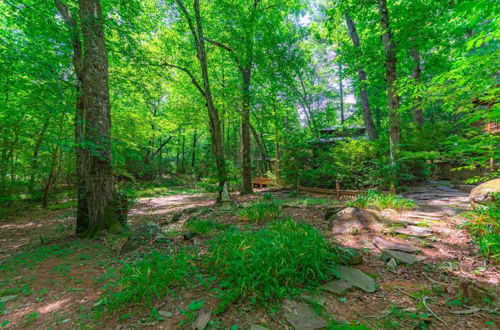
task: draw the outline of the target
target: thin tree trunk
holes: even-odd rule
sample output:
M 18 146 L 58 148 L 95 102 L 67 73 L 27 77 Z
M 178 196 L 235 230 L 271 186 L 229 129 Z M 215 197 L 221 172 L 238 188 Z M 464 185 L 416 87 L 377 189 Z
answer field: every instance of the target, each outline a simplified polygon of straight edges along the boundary
M 250 124 L 251 131 L 255 141 L 259 150 L 259 153 L 262 161 L 263 167 L 263 172 L 267 174 L 268 169 L 267 162 L 267 157 L 268 159 L 267 153 L 263 144 L 263 141 L 261 141 L 257 132 L 254 126 Z
M 339 86 L 340 110 L 340 114 L 341 124 L 343 124 L 345 120 L 344 109 L 344 98 L 343 79 L 343 70 L 342 63 L 341 59 L 338 63 L 339 81 Z
M 38 161 L 39 151 L 41 146 L 43 142 L 44 137 L 50 122 L 50 116 L 47 116 L 47 117 L 35 143 L 32 159 L 31 165 L 30 182 L 29 189 L 32 194 L 34 191 L 35 179 L 36 173 L 38 169 Z
M 44 188 L 42 200 L 42 208 L 45 209 L 48 207 L 48 203 L 49 197 L 50 192 L 54 178 L 54 172 L 56 164 L 57 154 L 59 150 L 60 149 L 56 146 L 53 151 L 52 153 L 51 162 L 51 166 L 48 178 L 46 184 Z
M 396 182 L 396 166 L 399 153 L 400 135 L 400 125 L 399 100 L 396 83 L 397 78 L 396 65 L 397 67 L 396 48 L 392 36 L 392 32 L 389 23 L 389 15 L 386 0 L 378 0 L 378 4 L 381 26 L 383 32 L 382 39 L 384 45 L 386 61 L 385 64 L 386 71 L 387 97 L 389 113 L 389 131 L 390 153 L 390 165 L 392 172 L 392 179 L 394 185 Z
M 84 46 L 83 67 L 84 77 L 83 82 L 84 102 L 86 113 L 86 139 L 96 151 L 88 153 L 89 167 L 87 177 L 87 199 L 89 215 L 89 226 L 83 236 L 93 238 L 105 229 L 110 233 L 115 233 L 123 230 L 126 214 L 124 205 L 120 205 L 120 201 L 114 186 L 111 159 L 111 148 L 110 133 L 111 125 L 108 82 L 108 65 L 105 42 L 104 29 L 100 0 L 79 0 L 80 17 L 83 35 Z
M 194 172 L 196 156 L 197 138 L 197 130 L 195 130 L 193 136 L 192 150 L 191 167 L 193 171 Z
M 416 45 L 414 45 L 411 50 L 411 57 L 413 62 L 412 77 L 418 85 L 420 80 L 421 72 L 421 60 L 420 53 Z M 423 127 L 424 119 L 423 112 L 421 106 L 421 98 L 417 96 L 414 99 L 413 112 L 413 120 L 415 124 L 419 127 Z
M 83 146 L 85 139 L 85 119 L 86 115 L 85 108 L 83 84 L 84 77 L 83 66 L 83 60 L 82 45 L 80 39 L 81 33 L 75 20 L 70 13 L 66 5 L 63 4 L 61 0 L 54 0 L 58 10 L 70 30 L 70 34 L 73 50 L 73 54 L 72 61 L 77 79 L 76 92 L 75 117 L 74 121 L 75 143 L 77 186 L 77 203 L 76 226 L 76 233 L 80 234 L 86 231 L 89 225 L 89 217 L 87 201 L 87 190 L 88 164 L 89 160 L 88 155 L 88 149 Z
M 371 140 L 375 140 L 377 137 L 377 131 L 373 120 L 369 102 L 367 87 L 367 76 L 365 71 L 360 67 L 358 68 L 359 90 L 359 95 L 361 103 L 364 123 L 367 130 L 368 135 Z M 349 32 L 350 37 L 357 52 L 357 56 L 359 57 L 359 52 L 361 51 L 360 42 L 359 36 L 354 22 L 351 18 L 346 12 L 345 17 Z

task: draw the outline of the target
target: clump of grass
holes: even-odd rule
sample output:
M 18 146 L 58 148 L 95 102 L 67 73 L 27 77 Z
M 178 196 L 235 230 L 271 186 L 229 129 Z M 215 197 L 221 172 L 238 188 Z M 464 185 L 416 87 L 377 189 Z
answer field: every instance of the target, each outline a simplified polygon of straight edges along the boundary
M 140 304 L 147 307 L 151 307 L 154 302 L 164 298 L 168 295 L 174 293 L 173 288 L 186 285 L 188 281 L 192 276 L 197 268 L 194 265 L 195 254 L 193 250 L 185 249 L 170 253 L 155 250 L 148 254 L 144 255 L 141 259 L 127 263 L 123 263 L 118 280 L 107 287 L 107 292 L 100 302 L 104 306 L 111 312 L 115 312 L 120 310 L 129 304 Z
M 222 230 L 227 229 L 230 225 L 223 224 L 213 220 L 205 220 L 194 217 L 191 217 L 185 222 L 184 227 L 189 230 L 196 232 L 200 234 L 209 234 L 216 230 Z
M 416 204 L 413 200 L 405 198 L 392 194 L 385 194 L 375 191 L 368 191 L 366 194 L 362 195 L 355 200 L 347 204 L 348 206 L 352 206 L 360 208 L 374 207 L 381 210 L 389 208 L 397 210 L 408 210 L 416 208 Z
M 296 294 L 302 290 L 312 288 L 324 281 L 332 279 L 335 274 L 335 265 L 339 259 L 337 250 L 331 247 L 319 231 L 312 226 L 289 219 L 285 219 L 271 223 L 265 228 L 255 231 L 249 231 L 229 230 L 221 234 L 209 243 L 209 248 L 204 260 L 207 270 L 219 276 L 223 290 L 220 308 L 224 308 L 230 303 L 240 298 L 248 298 L 252 302 L 263 303 Z
M 500 205 L 496 204 L 490 204 L 472 211 L 469 215 L 470 219 L 466 224 L 466 227 L 475 239 L 480 248 L 480 253 L 484 256 L 500 262 Z
M 273 200 L 271 195 L 264 195 L 263 200 L 258 202 L 254 203 L 240 211 L 240 217 L 242 221 L 254 223 L 264 223 L 276 220 L 282 215 L 279 205 L 276 201 Z

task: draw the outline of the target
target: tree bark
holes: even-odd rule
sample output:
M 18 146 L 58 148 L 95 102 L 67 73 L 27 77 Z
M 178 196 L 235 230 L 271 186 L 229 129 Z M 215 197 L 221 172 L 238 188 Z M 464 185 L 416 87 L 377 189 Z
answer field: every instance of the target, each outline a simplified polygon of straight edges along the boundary
M 83 146 L 85 142 L 85 106 L 83 92 L 83 80 L 84 80 L 82 47 L 80 39 L 81 33 L 77 25 L 76 21 L 70 13 L 66 5 L 60 0 L 54 0 L 57 9 L 70 30 L 70 38 L 72 43 L 73 53 L 72 62 L 77 80 L 76 91 L 75 117 L 74 122 L 76 163 L 77 191 L 76 233 L 80 234 L 86 231 L 89 225 L 89 220 L 87 200 L 87 191 L 88 149 Z
M 411 50 L 411 56 L 413 63 L 412 73 L 411 75 L 417 84 L 420 80 L 421 72 L 421 60 L 420 53 L 417 46 L 415 44 Z M 422 127 L 424 123 L 424 118 L 422 109 L 421 104 L 421 97 L 418 96 L 414 98 L 413 112 L 412 110 L 414 124 L 415 123 L 418 127 Z
M 182 70 L 190 75 L 193 83 L 204 97 L 205 99 L 209 117 L 209 126 L 211 137 L 211 148 L 215 159 L 218 183 L 218 200 L 220 200 L 223 189 L 227 182 L 227 175 L 225 161 L 225 156 L 223 144 L 223 138 L 221 128 L 221 123 L 218 111 L 214 104 L 211 90 L 208 70 L 207 57 L 204 34 L 199 4 L 199 0 L 193 0 L 193 6 L 195 18 L 194 23 L 181 0 L 175 0 L 178 6 L 188 22 L 189 27 L 195 43 L 197 56 L 203 81 L 201 86 L 196 81 L 192 75 L 186 70 Z
M 88 154 L 89 167 L 87 173 L 87 199 L 89 215 L 89 225 L 84 234 L 85 237 L 93 238 L 105 229 L 109 233 L 115 233 L 123 230 L 126 213 L 121 212 L 123 209 L 114 186 L 111 159 L 111 149 L 110 132 L 111 126 L 108 81 L 108 65 L 100 0 L 79 0 L 80 17 L 84 43 L 83 70 L 84 74 L 83 83 L 84 107 L 86 111 L 86 140 L 92 149 Z
M 389 113 L 389 131 L 390 153 L 390 165 L 392 172 L 392 179 L 394 185 L 397 177 L 395 171 L 399 153 L 400 135 L 400 125 L 399 102 L 399 98 L 397 94 L 397 88 L 396 84 L 397 76 L 396 68 L 397 64 L 395 43 L 392 38 L 392 33 L 389 22 L 389 15 L 386 0 L 378 0 L 378 6 L 380 17 L 381 27 L 383 32 L 382 39 L 384 45 L 386 61 L 385 60 L 387 91 L 387 97 Z
M 367 76 L 365 71 L 360 67 L 358 68 L 359 90 L 359 94 L 362 111 L 363 118 L 368 135 L 371 140 L 377 139 L 377 133 L 375 125 L 373 120 L 369 102 L 367 87 Z M 350 37 L 357 52 L 357 56 L 359 59 L 359 53 L 361 52 L 360 41 L 354 21 L 351 18 L 347 12 L 345 15 L 346 23 L 348 27 Z

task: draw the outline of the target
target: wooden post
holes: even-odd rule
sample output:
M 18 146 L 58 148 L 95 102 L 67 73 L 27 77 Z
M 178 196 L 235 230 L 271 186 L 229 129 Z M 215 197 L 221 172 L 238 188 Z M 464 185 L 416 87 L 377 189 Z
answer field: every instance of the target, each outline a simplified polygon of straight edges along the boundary
M 337 199 L 340 199 L 340 185 L 338 181 L 336 181 L 336 193 Z

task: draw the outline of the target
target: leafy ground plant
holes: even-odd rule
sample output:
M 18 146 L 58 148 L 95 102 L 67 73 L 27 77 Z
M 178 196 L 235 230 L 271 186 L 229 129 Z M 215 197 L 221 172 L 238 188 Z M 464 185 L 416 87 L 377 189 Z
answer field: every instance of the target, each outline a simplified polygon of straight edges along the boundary
M 120 310 L 128 304 L 142 304 L 147 307 L 151 306 L 153 302 L 163 298 L 170 294 L 174 293 L 174 288 L 179 286 L 186 285 L 188 281 L 192 276 L 196 269 L 194 265 L 195 252 L 190 249 L 183 249 L 178 251 L 153 251 L 145 255 L 138 260 L 127 263 L 123 263 L 120 273 L 121 275 L 117 281 L 108 286 L 106 295 L 101 299 L 101 305 L 106 307 L 112 312 Z
M 256 203 L 254 203 L 240 211 L 240 217 L 242 221 L 254 223 L 264 223 L 276 220 L 281 216 L 281 212 L 279 204 L 277 202 L 266 196 L 264 196 L 263 200 Z
M 249 298 L 251 302 L 263 303 L 296 294 L 303 289 L 313 288 L 322 282 L 334 278 L 335 265 L 339 259 L 338 251 L 329 245 L 320 232 L 312 226 L 289 219 L 285 219 L 271 223 L 265 228 L 255 231 L 249 231 L 229 230 L 221 234 L 209 243 L 209 248 L 204 260 L 207 270 L 219 276 L 223 290 L 220 308 L 224 308 L 227 304 L 240 298 Z
M 480 251 L 483 256 L 491 258 L 497 261 L 500 261 L 500 206 L 498 204 L 490 204 L 479 208 L 469 213 L 470 220 L 467 222 L 466 227 L 473 236 L 480 247 Z
M 213 232 L 215 230 L 223 230 L 228 228 L 228 225 L 223 224 L 213 220 L 205 220 L 194 217 L 192 217 L 185 222 L 184 227 L 189 230 L 194 231 L 200 234 L 209 234 Z
M 359 197 L 355 200 L 348 203 L 348 206 L 352 206 L 360 208 L 374 207 L 381 210 L 384 209 L 389 208 L 397 210 L 408 210 L 416 208 L 416 204 L 413 200 L 405 198 L 392 194 L 386 194 L 375 191 L 368 191 L 367 193 Z

